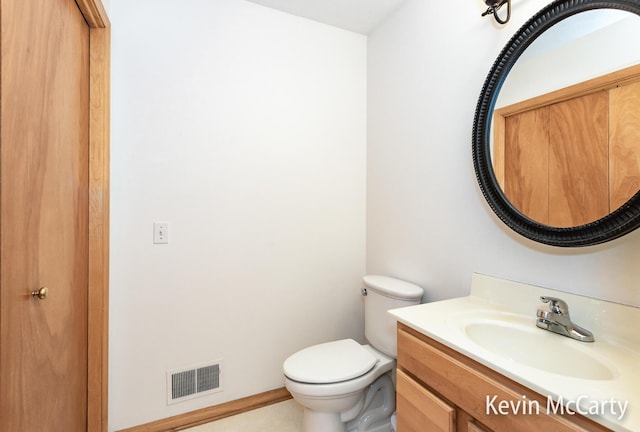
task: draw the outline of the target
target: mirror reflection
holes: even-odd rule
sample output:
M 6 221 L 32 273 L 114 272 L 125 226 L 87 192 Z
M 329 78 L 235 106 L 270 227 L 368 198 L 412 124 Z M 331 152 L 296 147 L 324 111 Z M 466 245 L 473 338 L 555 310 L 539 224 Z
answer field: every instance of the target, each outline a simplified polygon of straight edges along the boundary
M 491 147 L 494 173 L 506 197 L 522 214 L 539 223 L 555 227 L 574 227 L 601 219 L 628 201 L 640 188 L 640 53 L 635 49 L 640 43 L 640 17 L 632 13 L 617 10 L 599 9 L 579 13 L 561 21 L 545 32 L 528 47 L 509 73 L 499 93 L 492 122 Z

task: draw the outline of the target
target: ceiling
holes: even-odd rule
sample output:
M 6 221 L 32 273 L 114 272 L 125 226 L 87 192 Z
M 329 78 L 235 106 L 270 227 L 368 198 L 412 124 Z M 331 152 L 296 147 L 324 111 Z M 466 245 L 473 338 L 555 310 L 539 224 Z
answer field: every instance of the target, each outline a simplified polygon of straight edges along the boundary
M 405 0 L 246 0 L 251 2 L 289 13 L 362 34 L 368 34 L 400 5 Z

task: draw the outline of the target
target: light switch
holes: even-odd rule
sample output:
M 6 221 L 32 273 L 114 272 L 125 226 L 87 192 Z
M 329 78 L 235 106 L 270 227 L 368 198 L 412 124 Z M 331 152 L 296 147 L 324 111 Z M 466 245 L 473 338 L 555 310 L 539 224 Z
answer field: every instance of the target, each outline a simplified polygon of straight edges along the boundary
M 169 224 L 166 222 L 154 222 L 153 226 L 154 228 L 154 235 L 153 240 L 154 244 L 168 244 L 168 234 Z

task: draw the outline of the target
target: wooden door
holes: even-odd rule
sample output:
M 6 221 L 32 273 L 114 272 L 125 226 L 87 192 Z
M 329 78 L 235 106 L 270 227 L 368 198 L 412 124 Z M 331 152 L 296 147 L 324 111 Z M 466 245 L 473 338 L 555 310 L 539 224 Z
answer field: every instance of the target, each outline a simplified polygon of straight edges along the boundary
M 0 430 L 25 432 L 58 431 L 70 432 L 87 430 L 87 299 L 88 282 L 89 82 L 89 29 L 74 0 L 1 0 L 0 208 Z M 31 292 L 45 286 L 50 290 L 45 300 L 32 297 Z
M 504 187 L 505 195 L 515 207 L 530 218 L 541 223 L 548 224 L 549 216 L 549 175 L 549 107 L 543 107 L 508 117 L 505 122 L 504 175 Z
M 609 126 L 610 130 L 610 157 L 609 161 L 610 183 L 610 208 L 612 212 L 624 204 L 640 190 L 640 112 L 637 108 L 640 104 L 640 82 L 635 82 L 627 85 L 622 85 L 610 90 L 609 94 L 610 112 Z
M 549 177 L 549 225 L 556 227 L 572 227 L 595 221 L 607 215 L 609 211 L 608 126 L 608 93 L 604 91 L 594 93 L 568 100 L 551 106 L 549 137 L 550 148 Z
M 535 221 L 555 227 L 568 227 L 581 225 L 600 219 L 609 213 L 608 92 L 601 91 L 515 114 L 504 119 L 504 175 L 503 186 L 506 196 L 517 209 Z

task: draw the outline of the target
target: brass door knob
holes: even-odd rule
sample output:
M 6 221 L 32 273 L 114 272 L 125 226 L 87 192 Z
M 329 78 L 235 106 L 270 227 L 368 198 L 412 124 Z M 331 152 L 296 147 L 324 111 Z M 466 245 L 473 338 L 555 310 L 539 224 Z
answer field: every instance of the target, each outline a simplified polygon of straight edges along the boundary
M 32 291 L 32 295 L 35 299 L 36 297 L 39 299 L 43 300 L 47 298 L 48 292 L 48 288 L 45 286 L 46 287 L 42 287 L 38 290 Z

